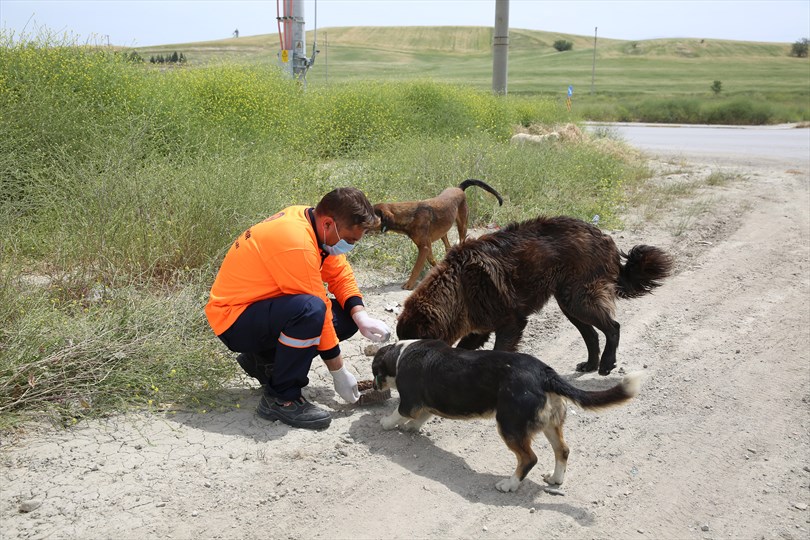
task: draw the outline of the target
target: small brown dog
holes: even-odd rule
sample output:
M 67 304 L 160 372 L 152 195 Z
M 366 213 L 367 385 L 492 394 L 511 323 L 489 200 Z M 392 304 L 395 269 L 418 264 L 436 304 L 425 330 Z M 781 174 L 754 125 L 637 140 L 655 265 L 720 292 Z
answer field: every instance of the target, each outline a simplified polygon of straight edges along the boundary
M 464 191 L 469 187 L 475 185 L 489 192 L 497 198 L 500 206 L 504 203 L 501 195 L 493 188 L 481 180 L 467 179 L 458 186 L 445 189 L 437 197 L 419 201 L 374 204 L 374 211 L 380 219 L 380 232 L 392 231 L 406 234 L 414 242 L 419 250 L 417 260 L 409 278 L 402 288 L 408 290 L 412 290 L 419 275 L 427 261 L 435 267 L 436 261 L 432 251 L 432 243 L 441 238 L 447 251 L 451 247 L 447 234 L 455 221 L 460 243 L 466 238 L 467 232 L 468 209 Z

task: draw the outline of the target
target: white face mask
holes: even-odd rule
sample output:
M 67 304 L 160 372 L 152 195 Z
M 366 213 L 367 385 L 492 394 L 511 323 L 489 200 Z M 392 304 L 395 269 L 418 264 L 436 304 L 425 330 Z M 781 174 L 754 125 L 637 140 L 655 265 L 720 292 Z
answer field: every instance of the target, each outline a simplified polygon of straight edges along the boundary
M 336 244 L 332 246 L 322 243 L 322 247 L 324 251 L 331 255 L 339 255 L 347 253 L 354 248 L 354 244 L 350 244 L 345 240 L 340 237 L 337 226 L 337 224 L 335 221 L 335 230 L 338 235 L 339 240 Z M 326 230 L 324 226 L 324 241 L 326 234 Z

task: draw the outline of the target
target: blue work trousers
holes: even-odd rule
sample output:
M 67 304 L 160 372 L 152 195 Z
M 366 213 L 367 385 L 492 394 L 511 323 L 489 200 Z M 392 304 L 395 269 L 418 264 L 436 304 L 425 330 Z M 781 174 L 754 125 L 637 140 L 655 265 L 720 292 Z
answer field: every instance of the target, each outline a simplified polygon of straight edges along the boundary
M 282 401 L 297 400 L 301 395 L 301 389 L 309 384 L 308 374 L 312 361 L 318 353 L 317 349 L 324 322 L 326 310 L 324 302 L 316 296 L 301 294 L 268 299 L 252 303 L 228 329 L 219 337 L 231 351 L 258 355 L 263 363 L 272 365 L 272 375 L 265 389 L 265 393 Z M 347 310 L 343 309 L 333 298 L 331 302 L 334 326 L 339 340 L 343 341 L 356 333 L 358 329 Z

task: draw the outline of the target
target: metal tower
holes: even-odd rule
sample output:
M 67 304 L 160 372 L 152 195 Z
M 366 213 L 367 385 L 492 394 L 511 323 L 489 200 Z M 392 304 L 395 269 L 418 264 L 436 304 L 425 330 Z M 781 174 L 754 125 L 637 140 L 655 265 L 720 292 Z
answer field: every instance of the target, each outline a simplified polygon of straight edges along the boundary
M 306 55 L 306 39 L 304 15 L 304 0 L 280 0 L 281 6 L 277 2 L 278 11 L 277 16 L 280 44 L 281 49 L 278 56 L 280 66 L 292 77 L 300 80 L 305 83 L 307 70 L 313 65 L 317 52 L 315 38 L 313 44 L 313 55 L 308 59 Z

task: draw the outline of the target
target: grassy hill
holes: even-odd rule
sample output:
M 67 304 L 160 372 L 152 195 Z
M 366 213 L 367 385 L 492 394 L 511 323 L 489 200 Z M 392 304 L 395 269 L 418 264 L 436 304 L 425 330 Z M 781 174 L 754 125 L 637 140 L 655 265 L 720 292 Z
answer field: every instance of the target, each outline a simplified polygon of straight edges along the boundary
M 806 107 L 810 101 L 810 62 L 789 56 L 791 44 L 679 38 L 632 41 L 598 38 L 593 84 L 595 96 L 692 96 L 713 97 L 710 87 L 714 80 L 721 80 L 724 96 L 755 96 L 794 103 Z M 315 85 L 355 80 L 402 80 L 426 78 L 438 81 L 464 84 L 483 89 L 491 88 L 492 59 L 491 54 L 492 29 L 488 27 L 339 27 L 319 29 L 317 34 L 319 54 L 308 76 L 308 83 Z M 569 85 L 575 86 L 575 100 L 590 94 L 594 61 L 593 37 L 522 29 L 510 29 L 509 92 L 515 94 L 557 94 L 563 97 Z M 277 33 L 204 42 L 179 44 L 138 49 L 147 60 L 151 55 L 183 51 L 192 66 L 221 62 L 275 65 L 279 46 Z M 557 52 L 552 45 L 558 38 L 573 42 L 573 51 Z M 314 36 L 312 30 L 306 34 L 309 55 Z

